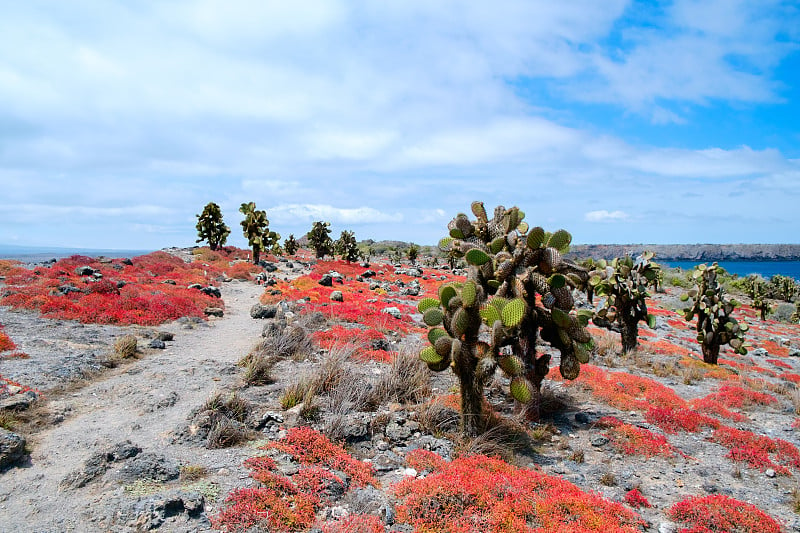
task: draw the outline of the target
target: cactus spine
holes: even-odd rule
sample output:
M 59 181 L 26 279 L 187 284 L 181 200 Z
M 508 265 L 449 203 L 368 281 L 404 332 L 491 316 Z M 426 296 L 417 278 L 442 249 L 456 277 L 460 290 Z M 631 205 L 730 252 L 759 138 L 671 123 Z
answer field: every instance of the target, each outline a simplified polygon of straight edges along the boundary
M 197 242 L 207 241 L 211 250 L 217 250 L 220 246 L 224 245 L 231 230 L 223 221 L 223 217 L 219 206 L 215 202 L 210 202 L 204 208 L 201 214 L 196 215 L 198 221 L 196 225 L 198 236 Z
M 452 367 L 460 381 L 463 433 L 474 436 L 484 430 L 483 387 L 499 366 L 511 379 L 510 394 L 525 407 L 530 419 L 538 419 L 541 382 L 549 371 L 550 355 L 536 353 L 537 337 L 547 341 L 561 352 L 560 372 L 567 380 L 576 378 L 592 347 L 592 339 L 584 327 L 587 321 L 571 313 L 573 305 L 571 290 L 588 279 L 587 270 L 561 257 L 568 248 L 571 237 L 564 229 L 551 234 L 538 227 L 530 229 L 523 219 L 525 214 L 517 208 L 497 207 L 490 220 L 481 202 L 473 202 L 472 211 L 476 218 L 471 221 L 466 214 L 458 214 L 448 225 L 450 236 L 441 240 L 438 247 L 455 257 L 464 258 L 469 266 L 466 282 L 445 284 L 439 287 L 438 298 L 425 298 L 418 304 L 425 323 L 430 327 L 428 340 L 432 343 L 419 354 L 432 370 L 439 371 Z
M 720 347 L 725 344 L 729 344 L 738 354 L 745 355 L 747 351 L 744 345 L 744 334 L 749 328 L 746 323 L 737 321 L 731 314 L 739 304 L 736 300 L 729 300 L 717 279 L 719 267 L 716 262 L 711 265 L 703 264 L 696 265 L 691 277 L 695 280 L 695 287 L 680 297 L 682 301 L 691 301 L 693 305 L 684 309 L 685 319 L 690 322 L 696 315 L 697 342 L 701 345 L 704 361 L 709 364 L 717 364 Z
M 599 309 L 595 311 L 592 320 L 598 326 L 621 332 L 622 347 L 624 352 L 634 351 L 638 345 L 638 321 L 646 321 L 650 327 L 655 327 L 655 317 L 649 314 L 646 305 L 647 289 L 648 285 L 655 284 L 661 267 L 652 260 L 655 255 L 651 252 L 645 252 L 634 261 L 630 256 L 616 258 L 607 264 L 604 260 L 596 262 L 590 272 L 588 285 L 597 296 L 607 296 Z

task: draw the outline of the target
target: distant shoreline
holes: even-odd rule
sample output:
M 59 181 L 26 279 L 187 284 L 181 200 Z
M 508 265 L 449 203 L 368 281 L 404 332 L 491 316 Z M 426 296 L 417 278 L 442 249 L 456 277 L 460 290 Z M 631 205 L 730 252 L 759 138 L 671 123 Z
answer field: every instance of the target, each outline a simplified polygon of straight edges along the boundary
M 156 250 L 99 249 L 82 248 L 52 247 L 41 247 L 6 245 L 0 244 L 0 259 L 19 261 L 25 263 L 37 263 L 47 261 L 51 259 L 60 259 L 76 255 L 81 255 L 91 257 L 97 257 L 102 256 L 110 258 L 114 258 L 133 257 L 148 254 Z

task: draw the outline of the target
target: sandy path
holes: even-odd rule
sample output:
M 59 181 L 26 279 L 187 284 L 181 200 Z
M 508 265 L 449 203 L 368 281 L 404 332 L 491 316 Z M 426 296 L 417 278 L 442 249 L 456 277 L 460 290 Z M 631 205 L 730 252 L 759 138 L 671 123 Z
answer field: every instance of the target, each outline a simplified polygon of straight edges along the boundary
M 31 461 L 28 466 L 9 470 L 0 477 L 0 532 L 35 531 L 88 531 L 127 530 L 104 521 L 108 514 L 108 507 L 124 493 L 119 483 L 103 477 L 80 489 L 59 489 L 59 483 L 68 473 L 80 469 L 90 455 L 128 439 L 145 451 L 160 453 L 182 464 L 202 464 L 215 473 L 222 468 L 221 477 L 215 480 L 224 491 L 236 480 L 241 459 L 246 450 L 213 450 L 171 442 L 174 431 L 185 421 L 189 411 L 202 403 L 217 390 L 224 389 L 236 381 L 235 362 L 245 354 L 258 339 L 263 323 L 250 318 L 249 310 L 264 289 L 251 283 L 234 282 L 223 284 L 222 290 L 226 308 L 225 317 L 213 320 L 208 326 L 188 331 L 177 325 L 161 328 L 175 333 L 175 340 L 164 350 L 105 374 L 98 380 L 56 402 L 73 410 L 63 423 L 38 433 L 32 439 Z M 174 405 L 154 409 L 153 405 L 174 392 L 178 398 Z

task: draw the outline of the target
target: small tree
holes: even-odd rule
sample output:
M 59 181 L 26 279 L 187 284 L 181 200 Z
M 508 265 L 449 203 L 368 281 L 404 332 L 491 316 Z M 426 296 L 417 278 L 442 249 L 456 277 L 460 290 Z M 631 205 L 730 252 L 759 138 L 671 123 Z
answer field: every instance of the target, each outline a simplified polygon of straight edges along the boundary
M 795 281 L 792 277 L 776 274 L 770 278 L 767 290 L 769 296 L 788 302 L 792 300 L 797 291 L 797 285 Z
M 298 251 L 299 247 L 298 243 L 297 243 L 293 234 L 290 234 L 288 238 L 284 242 L 284 250 L 286 254 L 292 256 Z
M 224 245 L 231 230 L 223 221 L 223 217 L 219 206 L 215 202 L 210 202 L 204 208 L 201 214 L 195 216 L 198 220 L 196 227 L 199 237 L 195 242 L 207 241 L 211 250 L 217 250 L 220 246 Z
M 241 221 L 244 235 L 253 251 L 253 264 L 259 263 L 261 249 L 270 248 L 273 243 L 271 236 L 278 235 L 273 232 L 268 232 L 268 227 L 269 223 L 264 210 L 256 210 L 255 202 L 241 203 L 239 211 L 245 215 L 245 219 Z
M 418 257 L 419 251 L 419 247 L 412 242 L 407 251 L 407 256 L 411 264 L 415 266 Z
M 697 341 L 701 345 L 704 361 L 709 364 L 717 364 L 720 347 L 725 344 L 729 344 L 738 354 L 744 355 L 748 352 L 744 346 L 744 334 L 749 328 L 747 324 L 743 322 L 739 323 L 732 315 L 733 310 L 739 305 L 737 301 L 727 298 L 721 285 L 718 281 L 718 266 L 716 262 L 711 265 L 703 264 L 696 265 L 691 277 L 695 280 L 695 287 L 680 297 L 683 302 L 691 300 L 692 306 L 683 309 L 686 321 L 690 321 L 696 316 Z
M 759 311 L 761 320 L 766 320 L 766 316 L 771 313 L 772 309 L 767 299 L 767 292 L 762 279 L 758 276 L 747 276 L 743 281 L 744 289 L 747 295 L 751 298 L 753 308 Z
M 650 260 L 655 256 L 652 252 L 645 252 L 634 261 L 630 256 L 616 258 L 607 264 L 604 260 L 595 263 L 595 267 L 589 274 L 588 285 L 597 296 L 607 296 L 602 305 L 594 314 L 592 321 L 600 327 L 620 332 L 624 352 L 634 351 L 638 345 L 638 321 L 646 321 L 651 328 L 655 326 L 655 317 L 649 314 L 646 306 L 647 286 L 655 283 L 660 266 Z
M 517 207 L 506 209 L 500 206 L 495 209 L 493 218 L 489 220 L 482 202 L 473 202 L 472 211 L 477 218 L 473 222 L 464 214 L 458 214 L 449 224 L 450 236 L 439 242 L 439 248 L 465 258 L 469 268 L 466 282 L 442 284 L 438 290 L 438 298 L 424 298 L 417 305 L 425 323 L 430 327 L 427 337 L 431 344 L 420 351 L 420 357 L 434 372 L 452 367 L 460 381 L 462 429 L 466 435 L 476 435 L 484 430 L 483 388 L 499 367 L 511 377 L 510 394 L 523 405 L 531 419 L 539 419 L 540 385 L 549 370 L 550 354 L 537 352 L 537 339 L 541 338 L 560 351 L 560 372 L 565 379 L 576 379 L 582 363 L 588 362 L 593 339 L 585 328 L 589 316 L 573 314 L 572 289 L 585 283 L 589 277 L 586 270 L 561 256 L 569 247 L 571 235 L 562 229 L 551 234 L 538 227 L 529 230 L 523 214 Z
M 335 251 L 340 255 L 342 259 L 349 263 L 357 261 L 360 257 L 361 253 L 359 249 L 353 232 L 344 230 L 341 233 L 340 237 L 334 244 Z
M 312 223 L 312 228 L 307 234 L 309 245 L 311 247 L 315 250 L 315 256 L 320 259 L 325 257 L 327 255 L 333 255 L 334 251 L 333 241 L 330 237 L 331 230 L 329 228 L 330 222 L 316 221 Z

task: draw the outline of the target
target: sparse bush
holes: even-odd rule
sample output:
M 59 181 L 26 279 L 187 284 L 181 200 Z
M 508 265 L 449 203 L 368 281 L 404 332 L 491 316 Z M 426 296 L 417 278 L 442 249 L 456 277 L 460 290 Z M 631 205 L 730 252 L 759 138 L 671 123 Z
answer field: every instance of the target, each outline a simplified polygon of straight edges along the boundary
M 792 319 L 793 315 L 795 312 L 795 305 L 788 303 L 785 302 L 777 304 L 777 305 L 773 312 L 773 319 L 780 322 L 791 323 L 796 323 L 796 321 Z
M 391 361 L 388 372 L 382 374 L 373 391 L 371 403 L 376 406 L 388 402 L 411 403 L 420 403 L 430 396 L 431 391 L 429 371 L 424 363 L 419 360 L 413 348 L 408 347 L 402 350 L 395 355 Z
M 133 335 L 126 335 L 119 338 L 114 342 L 114 353 L 113 355 L 115 359 L 127 359 L 136 357 L 138 350 L 138 345 L 137 338 Z
M 270 358 L 260 354 L 251 354 L 242 359 L 238 364 L 245 368 L 243 378 L 248 385 L 257 386 L 269 384 L 274 381 L 271 375 L 271 371 L 277 362 L 275 358 Z
M 219 206 L 215 202 L 210 202 L 204 208 L 201 214 L 196 216 L 198 220 L 196 227 L 198 234 L 197 242 L 207 241 L 211 250 L 216 251 L 220 246 L 224 245 L 230 232 L 230 228 L 224 224 L 222 214 Z
M 183 482 L 191 482 L 196 481 L 205 477 L 208 475 L 208 471 L 206 467 L 201 465 L 189 464 L 191 465 L 182 465 L 180 468 L 180 480 Z
M 334 245 L 332 240 L 330 237 L 330 222 L 316 221 L 312 223 L 312 228 L 307 234 L 309 246 L 315 251 L 315 255 L 318 259 L 322 259 L 327 255 L 333 255 L 334 249 Z

